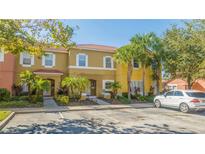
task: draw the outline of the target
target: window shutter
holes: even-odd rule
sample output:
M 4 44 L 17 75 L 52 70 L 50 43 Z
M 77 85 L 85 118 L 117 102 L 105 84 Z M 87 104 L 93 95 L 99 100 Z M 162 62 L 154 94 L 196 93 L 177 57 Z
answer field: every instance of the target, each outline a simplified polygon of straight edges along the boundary
M 23 53 L 20 53 L 20 63 L 22 66 L 23 62 Z
M 53 54 L 53 66 L 57 65 L 56 64 L 56 56 L 57 55 Z
M 31 65 L 34 65 L 34 55 L 31 55 Z
M 42 59 L 42 65 L 45 66 L 45 56 L 43 54 Z

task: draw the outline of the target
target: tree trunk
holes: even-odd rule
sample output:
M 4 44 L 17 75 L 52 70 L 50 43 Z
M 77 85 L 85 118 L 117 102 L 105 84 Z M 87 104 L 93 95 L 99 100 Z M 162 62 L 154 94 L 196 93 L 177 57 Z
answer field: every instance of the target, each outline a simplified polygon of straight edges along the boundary
M 128 64 L 127 80 L 128 88 L 128 99 L 131 100 L 131 82 L 132 68 L 132 64 L 130 61 Z
M 190 74 L 187 78 L 188 89 L 190 89 L 188 90 L 192 89 L 192 80 Z
M 31 100 L 31 88 L 29 83 L 28 85 L 28 96 L 30 102 Z
M 143 65 L 142 79 L 142 88 L 143 96 L 145 96 L 145 65 Z
M 160 69 L 157 69 L 157 80 L 156 80 L 157 94 L 161 93 L 160 92 Z

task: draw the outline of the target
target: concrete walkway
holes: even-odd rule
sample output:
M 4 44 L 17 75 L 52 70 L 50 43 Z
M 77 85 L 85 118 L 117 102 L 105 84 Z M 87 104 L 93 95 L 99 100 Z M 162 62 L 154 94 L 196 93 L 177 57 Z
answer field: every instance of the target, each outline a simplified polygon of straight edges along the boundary
M 97 98 L 88 98 L 91 100 L 100 105 L 111 105 L 109 103 Z
M 56 103 L 52 97 L 44 97 L 43 100 L 44 108 L 49 109 L 54 108 L 58 108 L 59 107 Z

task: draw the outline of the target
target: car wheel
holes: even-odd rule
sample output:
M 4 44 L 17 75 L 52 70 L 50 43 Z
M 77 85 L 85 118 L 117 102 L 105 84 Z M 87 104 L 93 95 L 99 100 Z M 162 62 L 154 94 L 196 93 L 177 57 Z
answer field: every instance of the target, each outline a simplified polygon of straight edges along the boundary
M 185 113 L 189 112 L 189 106 L 185 103 L 181 103 L 183 104 L 180 104 L 179 108 L 181 112 Z
M 156 108 L 160 108 L 161 106 L 161 102 L 159 100 L 155 100 L 155 102 L 154 103 Z

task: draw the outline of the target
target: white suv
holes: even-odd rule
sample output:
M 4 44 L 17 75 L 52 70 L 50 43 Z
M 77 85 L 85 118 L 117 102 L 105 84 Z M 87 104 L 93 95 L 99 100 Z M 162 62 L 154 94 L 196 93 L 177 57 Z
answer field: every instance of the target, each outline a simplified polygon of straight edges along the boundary
M 180 110 L 181 112 L 185 112 L 185 113 L 190 111 L 191 110 L 205 110 L 205 93 L 200 91 L 186 90 L 171 90 L 173 91 L 169 91 L 162 95 L 159 95 L 154 98 L 154 103 L 156 108 L 163 107 L 176 108 Z

